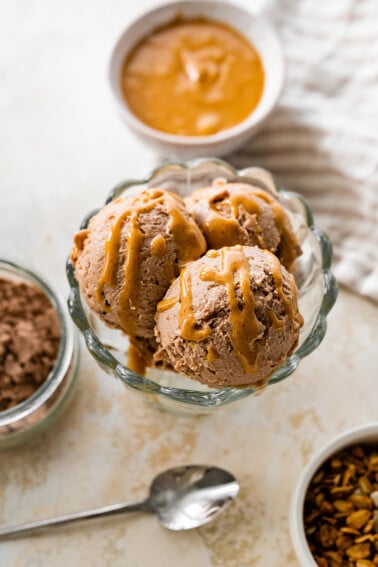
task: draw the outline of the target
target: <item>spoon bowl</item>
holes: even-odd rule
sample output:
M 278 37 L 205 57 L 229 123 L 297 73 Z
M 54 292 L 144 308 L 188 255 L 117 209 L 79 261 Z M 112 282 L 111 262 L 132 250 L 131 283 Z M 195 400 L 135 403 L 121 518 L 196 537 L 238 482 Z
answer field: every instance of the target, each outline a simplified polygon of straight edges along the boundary
M 156 514 L 162 525 L 168 529 L 175 531 L 193 529 L 209 522 L 217 516 L 236 496 L 239 490 L 239 485 L 234 476 L 230 473 L 220 468 L 201 465 L 189 465 L 170 469 L 157 476 L 152 482 L 148 498 L 140 503 L 132 504 L 117 504 L 94 510 L 81 512 L 50 519 L 0 529 L 0 541 L 16 537 L 31 535 L 57 527 L 75 523 L 84 520 L 126 514 L 139 511 L 152 513 Z
M 195 528 L 212 520 L 235 498 L 239 490 L 239 485 L 234 476 L 225 470 L 215 467 L 209 467 L 198 465 L 189 465 L 168 470 L 155 478 L 151 486 L 149 502 L 162 524 L 170 530 L 185 530 Z

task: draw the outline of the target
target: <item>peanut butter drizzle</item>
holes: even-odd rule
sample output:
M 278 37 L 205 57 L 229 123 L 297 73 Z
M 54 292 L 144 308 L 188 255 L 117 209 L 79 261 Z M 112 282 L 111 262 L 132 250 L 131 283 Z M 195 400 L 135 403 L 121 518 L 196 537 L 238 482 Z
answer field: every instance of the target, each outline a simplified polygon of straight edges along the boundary
M 250 270 L 248 258 L 244 254 L 242 245 L 238 245 L 231 248 L 225 246 L 220 250 L 211 250 L 207 252 L 206 257 L 215 258 L 221 255 L 222 263 L 222 269 L 203 267 L 198 276 L 204 281 L 211 281 L 226 287 L 228 295 L 230 310 L 231 334 L 232 341 L 235 352 L 242 364 L 245 374 L 253 373 L 258 369 L 259 359 L 259 351 L 256 345 L 256 341 L 259 337 L 260 325 L 255 313 L 256 304 L 254 295 L 250 285 Z M 190 274 L 185 268 L 180 274 L 180 298 L 179 325 L 182 337 L 187 340 L 200 341 L 206 339 L 211 333 L 211 328 L 207 325 L 197 330 L 192 302 L 191 281 Z M 289 320 L 294 320 L 302 327 L 303 319 L 296 306 L 295 286 L 292 286 L 292 296 L 287 296 L 284 290 L 284 282 L 281 263 L 275 255 L 269 252 L 267 256 L 276 290 Z M 268 314 L 274 327 L 280 330 L 285 324 L 285 318 L 281 318 L 270 308 Z M 217 360 L 218 354 L 211 344 L 207 352 L 207 358 L 209 362 Z M 175 297 L 163 302 L 163 310 L 168 309 L 176 303 L 177 298 Z M 241 301 L 238 296 L 237 289 L 238 282 Z M 289 273 L 290 278 L 294 277 Z
M 176 296 L 170 298 L 164 299 L 158 303 L 157 308 L 157 312 L 160 313 L 166 311 L 170 309 L 178 302 L 179 298 Z
M 181 271 L 180 278 L 180 300 L 179 321 L 179 325 L 181 336 L 185 339 L 193 341 L 200 341 L 205 339 L 211 335 L 211 329 L 207 324 L 201 329 L 196 328 L 197 324 L 195 318 L 192 301 L 191 278 L 190 272 L 185 268 Z
M 146 364 L 145 358 L 141 354 L 136 346 L 130 343 L 128 353 L 128 368 L 141 375 L 145 376 Z
M 294 284 L 291 288 L 291 294 L 288 298 L 284 290 L 284 281 L 282 271 L 282 266 L 278 258 L 274 254 L 270 253 L 267 256 L 269 259 L 276 290 L 284 307 L 289 320 L 295 320 L 301 327 L 304 321 L 302 316 L 299 312 L 294 301 L 296 298 L 296 289 Z M 271 309 L 269 314 L 273 323 L 278 329 L 284 325 L 284 320 L 279 318 Z M 290 274 L 288 274 L 290 278 L 294 277 Z
M 261 206 L 257 199 L 259 199 L 270 205 L 280 238 L 279 248 L 281 259 L 285 266 L 290 267 L 298 255 L 298 244 L 288 222 L 285 211 L 278 201 L 268 193 L 256 187 L 245 187 L 236 185 L 229 188 L 220 186 L 219 191 L 215 190 L 208 202 L 204 215 L 204 221 L 201 227 L 206 237 L 213 247 L 219 248 L 226 246 L 230 246 L 240 243 L 240 227 L 238 219 L 239 207 L 242 206 L 250 214 L 254 214 L 258 217 L 261 213 Z M 263 248 L 263 239 L 261 234 L 256 234 L 259 246 Z M 231 217 L 226 217 L 222 205 L 230 209 Z
M 275 198 L 265 191 L 258 189 L 253 189 L 254 194 L 261 199 L 270 204 L 273 214 L 276 226 L 280 236 L 279 253 L 281 262 L 285 267 L 290 268 L 300 253 L 300 248 L 289 222 L 285 211 L 281 204 Z
M 220 252 L 222 259 L 222 272 L 212 268 L 204 268 L 200 273 L 200 278 L 205 281 L 213 281 L 227 288 L 230 310 L 231 336 L 235 352 L 242 364 L 245 374 L 254 373 L 258 367 L 258 361 L 259 353 L 255 343 L 259 336 L 260 325 L 255 313 L 255 298 L 250 286 L 250 282 L 249 277 L 250 273 L 248 260 L 243 251 L 242 246 L 239 245 L 232 248 L 223 248 Z M 242 303 L 241 307 L 238 297 L 236 285 L 239 281 Z
M 152 240 L 151 243 L 151 253 L 156 256 L 162 256 L 165 254 L 167 246 L 166 240 L 161 234 L 157 234 Z
M 285 325 L 285 318 L 282 318 L 278 317 L 278 316 L 273 309 L 268 309 L 268 315 L 274 328 L 279 329 L 284 327 Z
M 168 204 L 168 208 L 170 216 L 170 221 L 168 227 L 172 234 L 177 247 L 177 253 L 181 266 L 201 256 L 206 249 L 206 242 L 202 233 L 194 221 L 186 217 L 184 213 L 177 205 L 177 203 L 174 205 L 171 200 Z
M 134 211 L 131 215 L 127 236 L 127 249 L 124 270 L 124 282 L 122 290 L 119 296 L 118 312 L 120 321 L 123 329 L 127 324 L 130 335 L 134 333 L 136 325 L 138 313 L 139 287 L 137 284 L 138 278 L 140 257 L 139 253 L 144 237 L 138 226 L 138 212 Z
M 103 271 L 99 279 L 96 294 L 97 301 L 102 305 L 103 309 L 108 311 L 112 308 L 105 304 L 103 294 L 105 285 L 115 288 L 121 242 L 124 223 L 128 220 L 129 224 L 127 232 L 123 287 L 119 296 L 118 309 L 118 314 L 121 326 L 130 334 L 134 333 L 137 319 L 140 290 L 139 270 L 140 250 L 145 237 L 139 228 L 139 216 L 150 211 L 155 207 L 159 205 L 165 209 L 169 216 L 168 228 L 172 234 L 176 247 L 176 251 L 180 265 L 197 258 L 206 250 L 206 242 L 200 230 L 191 218 L 188 218 L 180 208 L 183 204 L 182 199 L 178 196 L 172 193 L 158 189 L 150 189 L 142 192 L 126 205 L 125 209 L 114 222 L 111 227 L 105 243 L 105 255 Z M 166 245 L 163 235 L 157 235 L 153 240 L 160 236 L 152 247 L 161 254 L 163 248 L 162 239 Z M 172 280 L 174 275 L 172 266 Z
M 260 208 L 258 202 L 254 199 L 250 191 L 242 188 L 238 188 L 238 193 L 229 191 L 226 187 L 220 185 L 218 190 L 215 189 L 211 197 L 205 205 L 205 209 L 202 214 L 204 218 L 201 227 L 210 245 L 219 248 L 236 244 L 240 241 L 240 225 L 237 219 L 238 215 L 238 208 L 241 203 L 249 212 L 260 213 Z M 232 216 L 225 216 L 228 208 Z
M 212 362 L 218 359 L 219 357 L 219 356 L 215 348 L 211 345 L 210 345 L 207 352 L 207 357 L 206 357 L 208 362 Z
M 75 234 L 74 239 L 74 245 L 70 255 L 70 259 L 73 264 L 75 264 L 78 258 L 78 253 L 84 249 L 84 244 L 89 234 L 89 230 L 87 229 L 83 229 L 81 230 Z

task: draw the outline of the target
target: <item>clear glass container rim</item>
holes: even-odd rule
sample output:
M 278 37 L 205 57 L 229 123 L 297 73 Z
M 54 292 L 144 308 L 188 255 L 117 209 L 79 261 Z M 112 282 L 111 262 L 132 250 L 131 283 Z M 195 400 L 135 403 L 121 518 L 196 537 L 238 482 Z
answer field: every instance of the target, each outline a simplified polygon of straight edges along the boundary
M 0 258 L 0 270 L 3 269 L 7 272 L 34 284 L 43 291 L 55 309 L 59 319 L 61 335 L 59 348 L 56 360 L 54 365 L 48 376 L 40 387 L 28 398 L 10 409 L 0 412 L 0 428 L 9 425 L 25 418 L 43 406 L 52 396 L 59 387 L 67 373 L 71 363 L 75 341 L 75 330 L 67 315 L 63 301 L 42 278 L 30 269 L 22 266 L 10 260 Z

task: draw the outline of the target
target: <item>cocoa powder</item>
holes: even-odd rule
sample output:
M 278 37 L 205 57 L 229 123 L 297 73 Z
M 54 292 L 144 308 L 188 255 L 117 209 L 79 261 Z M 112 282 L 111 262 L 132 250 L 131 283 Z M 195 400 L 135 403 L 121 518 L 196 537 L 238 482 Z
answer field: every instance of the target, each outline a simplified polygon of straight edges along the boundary
M 53 306 L 47 297 L 36 285 L 22 281 L 0 278 L 0 411 L 6 410 L 18 404 L 32 395 L 46 379 L 54 365 L 59 348 L 60 340 L 60 328 L 58 316 Z

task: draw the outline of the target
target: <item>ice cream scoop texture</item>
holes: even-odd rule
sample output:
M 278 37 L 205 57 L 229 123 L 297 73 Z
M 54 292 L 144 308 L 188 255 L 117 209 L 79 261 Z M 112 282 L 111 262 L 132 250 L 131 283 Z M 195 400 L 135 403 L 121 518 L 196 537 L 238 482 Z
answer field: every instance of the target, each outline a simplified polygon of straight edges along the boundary
M 109 326 L 120 330 L 129 336 L 136 371 L 143 372 L 143 360 L 149 365 L 165 365 L 212 387 L 235 386 L 262 386 L 297 345 L 302 318 L 298 310 L 296 285 L 291 272 L 301 251 L 288 214 L 275 196 L 261 188 L 241 183 L 228 183 L 217 180 L 212 186 L 194 191 L 185 201 L 174 193 L 157 188 L 144 190 L 136 195 L 117 198 L 106 205 L 91 218 L 87 227 L 76 234 L 71 257 L 80 290 L 90 308 Z
M 255 247 L 237 245 L 211 251 L 185 268 L 169 289 L 163 301 L 159 303 L 156 330 L 159 347 L 155 355 L 155 360 L 168 359 L 174 369 L 214 387 L 249 385 L 259 387 L 263 385 L 275 369 L 279 367 L 297 345 L 299 330 L 303 322 L 297 306 L 297 290 L 293 277 L 272 253 Z

